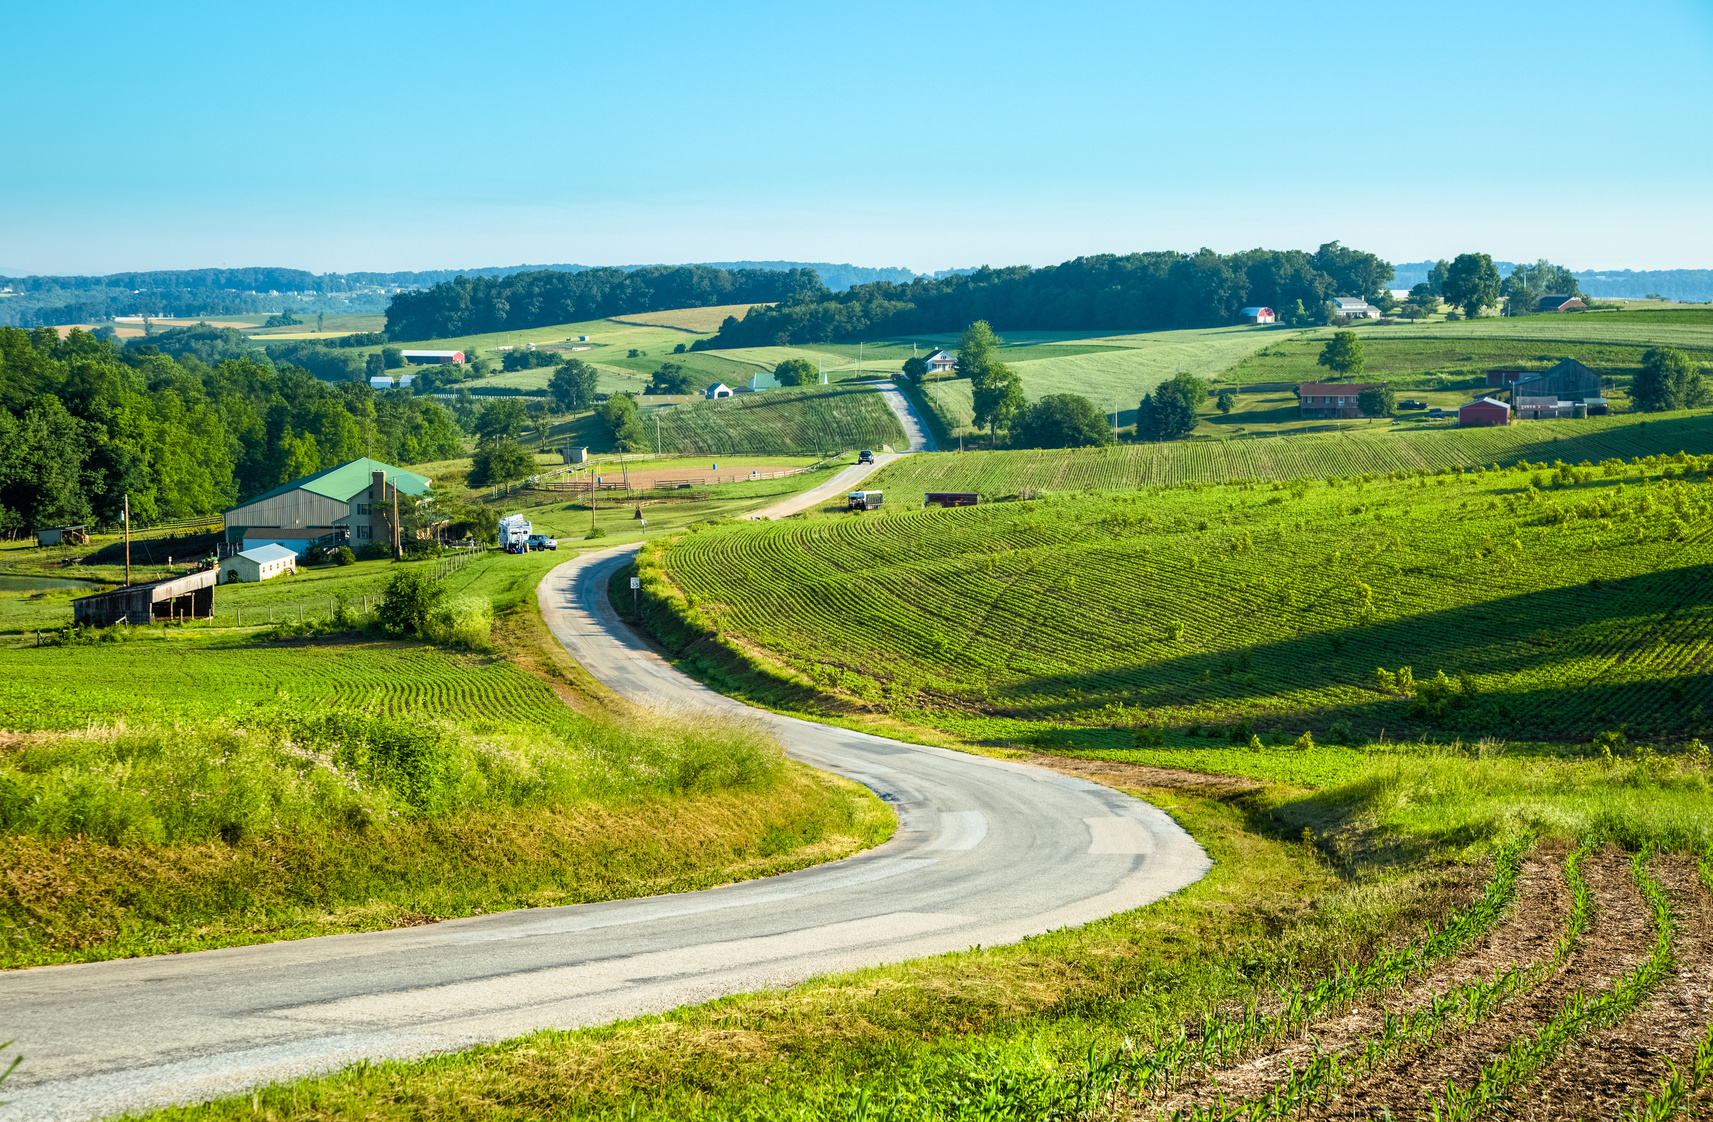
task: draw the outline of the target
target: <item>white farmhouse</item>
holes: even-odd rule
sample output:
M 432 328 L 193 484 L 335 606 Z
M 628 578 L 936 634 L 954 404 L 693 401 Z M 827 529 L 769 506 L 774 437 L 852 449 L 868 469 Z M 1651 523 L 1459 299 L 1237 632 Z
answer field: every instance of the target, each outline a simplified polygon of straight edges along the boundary
M 1364 298 L 1334 297 L 1332 301 L 1338 315 L 1354 318 L 1366 318 L 1379 319 L 1382 314 L 1380 309 L 1369 304 Z

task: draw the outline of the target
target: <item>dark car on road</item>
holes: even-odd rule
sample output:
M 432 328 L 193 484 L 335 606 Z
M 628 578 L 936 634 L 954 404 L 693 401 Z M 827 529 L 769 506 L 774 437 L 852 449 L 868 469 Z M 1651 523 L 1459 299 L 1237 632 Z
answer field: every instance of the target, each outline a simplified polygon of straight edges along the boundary
M 873 464 L 875 461 L 875 454 L 870 450 L 865 449 L 859 452 L 857 464 Z

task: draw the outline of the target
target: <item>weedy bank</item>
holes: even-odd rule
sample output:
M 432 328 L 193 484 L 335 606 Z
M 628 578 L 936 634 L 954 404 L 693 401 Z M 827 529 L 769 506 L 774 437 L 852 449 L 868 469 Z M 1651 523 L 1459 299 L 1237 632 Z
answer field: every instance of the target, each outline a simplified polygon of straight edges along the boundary
M 1077 759 L 1063 766 L 1128 787 L 1171 811 L 1214 855 L 1212 874 L 1164 902 L 1085 926 L 998 947 L 822 978 L 785 992 L 746 995 L 600 1029 L 537 1033 L 505 1044 L 407 1063 L 370 1064 L 194 1108 L 157 1112 L 160 1118 L 525 1118 L 547 1113 L 596 1118 L 797 1120 L 840 1117 L 912 1120 L 1279 1117 L 1307 1108 L 1349 1118 L 1439 1112 L 1471 1118 L 1533 1089 L 1568 1098 L 1565 1080 L 1614 1116 L 1621 1108 L 1662 1117 L 1713 1092 L 1713 1048 L 1697 988 L 1713 971 L 1706 922 L 1713 908 L 1695 865 L 1659 849 L 1713 842 L 1706 775 L 1685 766 L 1616 762 L 1591 783 L 1640 795 L 1619 816 L 1546 798 L 1502 815 L 1425 819 L 1411 807 L 1458 803 L 1460 787 L 1426 772 L 1372 771 L 1316 791 L 1178 779 L 1171 788 L 1140 785 L 1162 773 Z M 1649 1033 L 1647 1053 L 1610 1047 L 1617 1033 Z M 1445 1080 L 1410 1078 L 1427 1064 Z

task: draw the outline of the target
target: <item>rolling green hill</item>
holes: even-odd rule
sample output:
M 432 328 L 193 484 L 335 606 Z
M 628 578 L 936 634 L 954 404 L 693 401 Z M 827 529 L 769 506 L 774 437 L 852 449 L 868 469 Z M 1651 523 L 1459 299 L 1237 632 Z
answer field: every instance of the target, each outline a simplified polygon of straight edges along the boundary
M 1706 735 L 1713 692 L 1706 672 L 1713 607 L 1704 592 L 1713 576 L 1713 457 L 1658 458 L 1632 467 L 1611 459 L 1599 467 L 1373 475 L 1287 483 L 1182 484 L 1115 494 L 1078 494 L 1028 502 L 719 528 L 687 536 L 642 562 L 656 632 L 684 640 L 717 632 L 731 649 L 762 648 L 816 688 L 973 739 L 1012 741 L 1069 730 L 1087 746 L 1128 747 L 1135 727 L 1162 723 L 1168 745 L 1196 746 L 1200 728 L 1247 722 L 1256 731 L 1344 740 L 1436 736 L 1564 743 L 1619 729 L 1634 739 Z M 1418 685 L 1414 695 L 1375 677 L 1408 665 Z
M 643 433 L 652 447 L 658 436 L 661 451 L 672 455 L 753 453 L 770 454 L 833 452 L 908 443 L 903 429 L 880 393 L 866 386 L 828 385 L 769 391 L 645 410 L 642 416 Z
M 871 481 L 895 502 L 919 502 L 926 491 L 974 491 L 992 499 L 1021 493 L 1124 489 L 1192 482 L 1312 479 L 1356 474 L 1513 464 L 1521 460 L 1595 461 L 1676 453 L 1713 454 L 1713 410 L 1639 416 L 1630 414 L 1580 420 L 1526 422 L 1504 427 L 1465 429 L 1450 427 L 1359 427 L 1345 433 L 1118 445 L 1101 448 L 917 454 L 889 464 Z

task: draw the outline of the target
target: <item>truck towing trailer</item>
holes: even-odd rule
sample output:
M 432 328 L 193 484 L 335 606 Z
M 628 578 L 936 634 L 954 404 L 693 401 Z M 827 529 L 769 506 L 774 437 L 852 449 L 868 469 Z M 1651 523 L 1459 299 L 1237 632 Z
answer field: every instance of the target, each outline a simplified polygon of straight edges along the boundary
M 878 490 L 870 491 L 853 491 L 848 494 L 848 510 L 855 511 L 866 511 L 880 508 L 883 501 L 883 492 Z
M 498 524 L 497 544 L 507 553 L 520 553 L 527 552 L 532 526 L 529 520 L 519 513 L 513 513 L 499 519 Z

